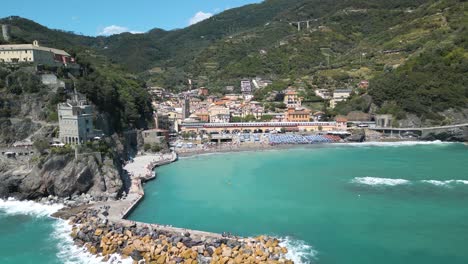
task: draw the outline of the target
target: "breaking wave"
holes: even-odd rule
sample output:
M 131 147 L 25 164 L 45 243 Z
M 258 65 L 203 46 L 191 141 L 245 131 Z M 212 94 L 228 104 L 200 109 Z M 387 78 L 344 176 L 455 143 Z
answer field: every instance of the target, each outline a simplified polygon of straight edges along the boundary
M 410 181 L 403 179 L 380 178 L 373 177 L 357 177 L 352 180 L 353 183 L 368 185 L 380 185 L 393 186 L 405 184 L 409 184 L 411 182 Z
M 305 242 L 301 240 L 294 239 L 290 237 L 284 237 L 279 239 L 281 240 L 280 246 L 285 247 L 288 249 L 288 253 L 286 254 L 286 258 L 293 261 L 294 263 L 301 264 L 306 264 L 313 263 L 313 260 L 317 259 L 318 252 Z
M 0 199 L 0 211 L 4 212 L 8 215 L 29 215 L 41 217 L 46 217 L 51 215 L 64 207 L 62 204 L 45 204 L 39 203 L 32 201 L 20 201 L 10 198 L 6 200 Z
M 423 180 L 420 182 L 431 184 L 436 186 L 440 186 L 451 187 L 458 184 L 463 184 L 468 185 L 468 180 L 448 180 L 444 181 L 434 180 Z
M 435 140 L 437 141 L 409 141 L 389 142 L 372 142 L 352 143 L 342 143 L 342 145 L 351 146 L 379 146 L 386 147 L 384 146 L 391 147 L 407 146 L 424 145 L 442 145 L 457 144 L 459 143 L 447 142 L 443 142 L 439 140 Z
M 63 264 L 100 264 L 104 263 L 113 264 L 123 264 L 132 263 L 131 259 L 122 260 L 118 255 L 112 255 L 107 262 L 103 262 L 102 257 L 98 257 L 91 254 L 83 247 L 79 247 L 75 245 L 71 236 L 70 236 L 72 227 L 65 220 L 55 219 L 52 224 L 54 228 L 54 230 L 50 236 L 52 242 L 57 245 L 58 252 L 56 256 Z M 4 213 L 7 215 L 26 215 L 38 217 L 49 217 L 54 213 L 63 208 L 63 204 L 45 204 L 32 201 L 20 201 L 10 198 L 6 200 L 0 199 L 0 212 Z
M 62 220 L 58 220 L 54 225 L 54 231 L 52 237 L 59 242 L 58 247 L 59 252 L 57 253 L 57 257 L 62 260 L 64 264 L 100 264 L 104 263 L 113 264 L 129 264 L 133 262 L 130 258 L 125 260 L 121 259 L 119 255 L 115 254 L 111 255 L 108 261 L 104 262 L 101 257 L 95 256 L 90 253 L 83 247 L 79 247 L 75 245 L 71 236 L 70 235 L 72 228 L 66 221 Z
M 409 184 L 418 183 L 430 184 L 435 186 L 448 187 L 453 187 L 457 185 L 468 185 L 468 180 L 447 180 L 443 181 L 437 180 L 426 180 L 412 181 L 404 179 L 379 178 L 379 177 L 356 177 L 350 181 L 351 183 L 374 186 L 390 186 L 405 185 Z

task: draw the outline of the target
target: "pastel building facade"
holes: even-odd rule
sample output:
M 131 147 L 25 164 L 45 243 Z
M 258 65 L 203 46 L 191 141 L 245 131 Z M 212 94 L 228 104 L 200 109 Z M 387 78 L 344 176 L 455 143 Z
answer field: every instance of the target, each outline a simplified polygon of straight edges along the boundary
M 41 64 L 49 66 L 63 66 L 76 65 L 74 58 L 72 58 L 70 54 L 62 50 L 40 46 L 37 40 L 32 43 L 34 44 L 20 44 L 4 45 L 0 45 L 0 63 L 32 63 Z

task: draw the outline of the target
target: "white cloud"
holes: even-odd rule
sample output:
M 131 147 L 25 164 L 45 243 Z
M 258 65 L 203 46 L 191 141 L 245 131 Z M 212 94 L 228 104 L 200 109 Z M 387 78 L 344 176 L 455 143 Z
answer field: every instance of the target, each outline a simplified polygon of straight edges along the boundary
M 208 12 L 207 13 L 200 11 L 199 10 L 189 21 L 189 25 L 192 25 L 202 21 L 209 18 L 213 16 L 213 14 Z
M 134 34 L 139 34 L 144 32 L 138 31 L 133 31 L 126 27 L 114 25 L 112 25 L 110 26 L 104 27 L 98 34 L 98 35 L 111 36 L 109 35 L 119 34 L 124 32 L 128 32 Z

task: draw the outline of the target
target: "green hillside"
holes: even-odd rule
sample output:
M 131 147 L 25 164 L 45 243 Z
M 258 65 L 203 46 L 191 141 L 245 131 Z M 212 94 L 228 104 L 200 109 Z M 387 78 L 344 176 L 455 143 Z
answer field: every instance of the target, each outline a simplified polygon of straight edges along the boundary
M 13 42 L 38 40 L 47 45 L 63 48 L 79 54 L 93 54 L 105 57 L 149 84 L 176 90 L 185 88 L 186 79 L 191 78 L 214 91 L 221 91 L 225 85 L 238 85 L 240 77 L 261 77 L 272 79 L 276 84 L 257 94 L 260 101 L 271 89 L 284 89 L 286 85 L 293 84 L 306 89 L 305 95 L 310 97 L 314 88 L 331 88 L 355 87 L 360 80 L 366 79 L 370 80 L 369 94 L 381 113 L 391 112 L 402 119 L 406 112 L 414 113 L 424 118 L 441 119 L 437 113 L 450 108 L 467 108 L 467 63 L 468 59 L 466 43 L 468 23 L 467 18 L 468 6 L 462 0 L 418 0 L 414 1 L 396 0 L 387 1 L 373 0 L 268 0 L 260 3 L 229 10 L 192 26 L 182 29 L 170 31 L 155 29 L 143 34 L 125 33 L 108 37 L 88 37 L 46 28 L 23 18 L 2 19 L 0 23 L 12 24 Z M 370 111 L 370 104 L 366 108 L 352 100 L 347 105 L 339 106 L 333 114 L 344 114 L 351 110 Z M 309 28 L 302 22 L 300 32 L 294 22 L 309 20 Z

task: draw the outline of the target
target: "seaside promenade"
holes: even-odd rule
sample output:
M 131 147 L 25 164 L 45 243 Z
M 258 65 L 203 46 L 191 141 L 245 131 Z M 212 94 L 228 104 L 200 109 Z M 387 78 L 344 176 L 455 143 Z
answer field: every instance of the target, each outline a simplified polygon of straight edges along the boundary
M 107 218 L 111 223 L 118 224 L 125 226 L 134 226 L 144 228 L 151 228 L 180 235 L 189 231 L 193 238 L 210 238 L 217 239 L 222 238 L 221 234 L 199 231 L 191 230 L 169 226 L 137 222 L 125 219 L 144 197 L 144 192 L 143 183 L 156 177 L 153 168 L 171 163 L 177 160 L 177 154 L 173 152 L 166 154 L 148 154 L 135 157 L 132 161 L 125 165 L 124 168 L 127 172 L 132 182 L 127 195 L 120 200 L 97 203 L 93 206 L 96 210 L 106 206 L 108 214 Z

